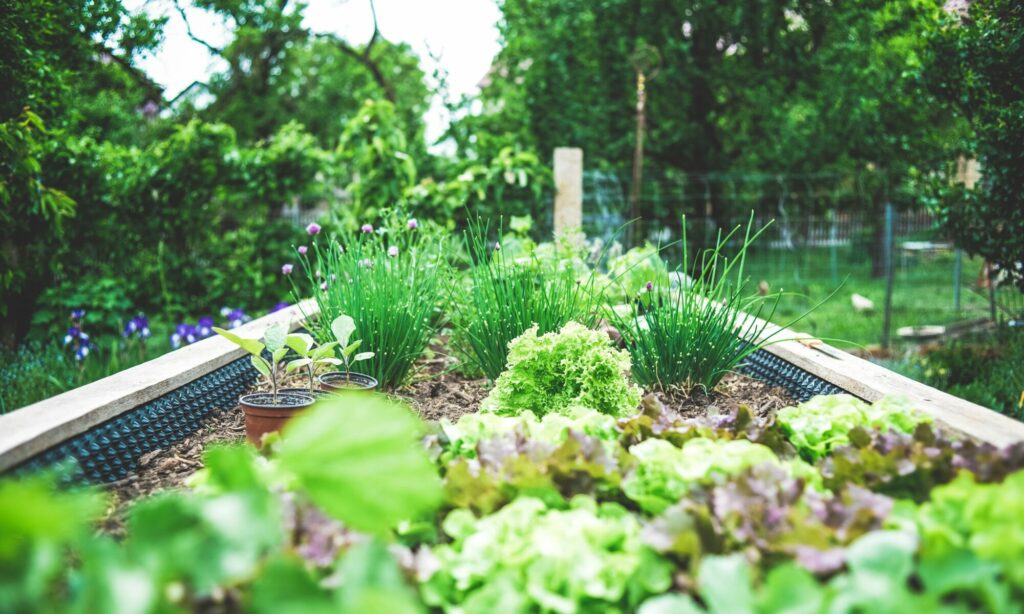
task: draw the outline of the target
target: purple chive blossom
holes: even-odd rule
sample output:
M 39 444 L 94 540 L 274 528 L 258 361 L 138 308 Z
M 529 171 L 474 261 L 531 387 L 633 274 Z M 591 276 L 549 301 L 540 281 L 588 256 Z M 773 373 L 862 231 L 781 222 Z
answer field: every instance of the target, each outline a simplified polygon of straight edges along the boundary
M 649 292 L 653 290 L 653 283 L 649 281 L 648 281 L 645 286 L 646 291 Z
M 282 274 L 286 275 L 290 275 L 293 271 L 293 264 L 289 263 L 287 263 L 282 266 L 281 270 Z
M 399 252 L 399 250 L 397 246 L 390 246 L 388 249 L 388 256 L 393 258 L 398 256 Z
M 407 228 L 410 230 L 414 230 L 418 228 L 418 222 L 416 218 L 411 218 L 407 223 Z
M 318 235 L 321 231 L 321 225 L 314 223 L 310 223 L 306 228 L 307 233 L 312 236 Z
M 494 251 L 500 251 L 501 249 L 500 243 L 498 242 L 497 241 L 494 245 Z
M 308 247 L 304 245 L 300 245 L 297 249 L 298 254 L 303 255 L 307 254 L 308 248 Z
M 367 234 L 372 233 L 374 229 L 372 225 L 368 223 L 361 225 L 361 230 L 362 232 Z

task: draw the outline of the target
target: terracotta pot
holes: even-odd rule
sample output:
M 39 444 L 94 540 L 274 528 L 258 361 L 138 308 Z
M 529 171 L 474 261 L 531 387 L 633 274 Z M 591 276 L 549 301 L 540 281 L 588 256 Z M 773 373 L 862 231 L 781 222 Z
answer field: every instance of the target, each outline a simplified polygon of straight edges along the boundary
M 346 374 L 342 372 L 328 372 L 320 375 L 318 379 L 323 390 L 334 392 L 346 390 L 374 390 L 378 385 L 378 381 L 374 378 L 365 374 L 354 372 Z
M 279 391 L 277 397 L 277 403 L 273 403 L 273 395 L 268 392 L 261 392 L 244 395 L 239 398 L 239 404 L 245 415 L 246 438 L 252 443 L 258 446 L 264 434 L 280 430 L 291 417 L 314 404 L 315 400 L 308 392 L 300 393 Z

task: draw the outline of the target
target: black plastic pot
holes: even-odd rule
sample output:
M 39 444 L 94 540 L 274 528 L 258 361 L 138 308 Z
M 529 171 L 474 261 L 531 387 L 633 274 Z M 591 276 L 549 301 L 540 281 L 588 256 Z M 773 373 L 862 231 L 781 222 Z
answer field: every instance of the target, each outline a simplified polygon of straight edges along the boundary
M 275 402 L 274 395 L 269 392 L 261 392 L 244 395 L 239 398 L 239 404 L 245 416 L 246 437 L 252 443 L 258 446 L 264 434 L 280 430 L 289 419 L 301 411 L 313 405 L 315 401 L 314 397 L 305 392 L 300 393 L 279 391 Z
M 351 372 L 347 374 L 342 372 L 328 372 L 320 375 L 318 379 L 323 390 L 331 392 L 335 392 L 347 390 L 372 390 L 378 387 L 378 381 L 374 378 L 368 375 L 355 372 Z

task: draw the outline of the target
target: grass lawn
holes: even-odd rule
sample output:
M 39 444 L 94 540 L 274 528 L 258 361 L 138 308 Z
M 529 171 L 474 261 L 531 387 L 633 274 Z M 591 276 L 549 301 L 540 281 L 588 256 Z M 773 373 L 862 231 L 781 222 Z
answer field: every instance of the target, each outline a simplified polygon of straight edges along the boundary
M 834 296 L 794 326 L 795 330 L 830 339 L 833 344 L 845 348 L 878 344 L 882 339 L 886 279 L 871 278 L 871 264 L 866 252 L 859 253 L 850 247 L 836 248 L 834 275 L 831 250 L 827 248 L 806 248 L 801 250 L 761 249 L 748 254 L 747 271 L 752 289 L 762 280 L 769 282 L 771 292 L 786 291 L 772 320 L 779 324 L 787 323 L 835 291 Z M 989 315 L 987 298 L 971 290 L 982 266 L 981 259 L 963 257 L 961 310 L 954 310 L 953 254 L 948 252 L 928 255 L 896 256 L 893 290 L 892 333 L 895 340 L 897 327 L 947 323 Z M 874 301 L 874 311 L 857 313 L 850 302 L 854 292 Z

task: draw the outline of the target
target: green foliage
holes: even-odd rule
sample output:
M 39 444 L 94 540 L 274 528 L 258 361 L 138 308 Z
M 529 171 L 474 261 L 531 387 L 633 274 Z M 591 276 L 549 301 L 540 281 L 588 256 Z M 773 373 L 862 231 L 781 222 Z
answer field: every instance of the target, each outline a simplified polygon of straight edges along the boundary
M 954 395 L 1018 418 L 1024 418 L 1024 334 L 1010 328 L 990 335 L 979 335 L 956 339 L 915 358 L 911 364 L 910 376 Z
M 934 25 L 940 12 L 937 2 L 862 2 L 834 6 L 793 0 L 765 3 L 711 3 L 681 0 L 587 2 L 580 0 L 537 0 L 529 3 L 501 1 L 500 33 L 504 44 L 483 93 L 483 113 L 468 115 L 466 128 L 453 129 L 461 145 L 470 150 L 507 139 L 546 153 L 567 143 L 584 148 L 591 168 L 607 162 L 620 168 L 632 159 L 636 114 L 636 51 L 643 46 L 653 47 L 659 59 L 646 62 L 647 157 L 661 166 L 695 172 L 756 169 L 770 171 L 861 167 L 868 162 L 893 171 L 929 158 L 947 142 L 945 136 L 954 121 L 915 78 L 925 44 L 921 32 Z
M 633 358 L 633 376 L 642 386 L 665 390 L 678 387 L 686 391 L 698 386 L 710 391 L 749 355 L 768 344 L 782 329 L 769 335 L 763 335 L 769 324 L 756 318 L 770 319 L 779 300 L 778 294 L 772 299 L 747 293 L 744 271 L 748 249 L 765 228 L 752 233 L 752 216 L 735 257 L 730 259 L 724 252 L 726 245 L 741 228 L 737 227 L 724 236 L 720 234 L 714 247 L 700 253 L 679 289 L 653 285 L 644 289 L 638 298 L 626 308 L 609 309 L 609 318 Z M 688 245 L 683 237 L 683 262 L 689 262 Z
M 410 207 L 417 211 L 424 211 L 461 225 L 466 222 L 471 228 L 473 219 L 485 219 L 501 216 L 526 216 L 530 219 L 543 220 L 550 214 L 550 191 L 553 186 L 551 168 L 533 152 L 516 145 L 501 148 L 492 156 L 461 164 L 453 164 L 442 180 L 427 177 L 404 194 Z
M 434 509 L 440 502 L 440 484 L 433 465 L 416 443 L 416 437 L 422 433 L 422 422 L 406 407 L 387 400 L 381 396 L 353 393 L 317 404 L 317 411 L 288 423 L 277 457 L 282 470 L 289 472 L 313 501 L 328 513 L 356 529 L 377 534 L 385 534 L 400 521 L 411 520 Z
M 627 378 L 630 365 L 628 354 L 612 347 L 606 333 L 589 329 L 576 322 L 569 322 L 557 331 L 538 336 L 538 329 L 535 325 L 509 343 L 508 368 L 498 378 L 483 406 L 485 410 L 504 415 L 517 415 L 528 410 L 541 417 L 549 413 L 561 413 L 575 407 L 582 407 L 614 416 L 626 415 L 634 410 L 639 402 L 640 392 Z
M 647 284 L 663 289 L 669 287 L 669 272 L 658 248 L 648 243 L 640 247 L 635 247 L 620 255 L 609 259 L 607 266 L 609 276 L 614 279 L 614 287 L 621 289 L 621 295 L 616 297 L 620 301 L 631 301 L 646 291 Z
M 396 221 L 382 233 L 344 234 L 340 240 L 313 241 L 309 256 L 300 256 L 308 285 L 306 291 L 293 284 L 293 295 L 297 302 L 312 292 L 319 308 L 319 315 L 310 325 L 311 333 L 322 343 L 336 340 L 330 324 L 341 315 L 349 315 L 355 323 L 355 336 L 374 350 L 374 355 L 364 360 L 365 370 L 385 388 L 393 389 L 406 382 L 418 357 L 422 355 L 438 327 L 434 313 L 440 302 L 446 265 L 442 257 L 443 246 L 437 239 Z
M 820 395 L 796 406 L 782 408 L 777 415 L 778 422 L 804 458 L 814 461 L 826 456 L 833 448 L 849 444 L 851 431 L 857 428 L 875 428 L 883 431 L 896 430 L 911 434 L 919 424 L 931 422 L 930 417 L 914 409 L 906 400 L 895 397 L 884 397 L 872 405 L 848 395 Z
M 466 246 L 473 262 L 463 283 L 450 286 L 449 302 L 452 311 L 454 346 L 467 360 L 493 381 L 504 371 L 509 361 L 509 343 L 532 327 L 542 336 L 557 331 L 571 321 L 581 322 L 588 326 L 596 325 L 599 296 L 595 288 L 597 274 L 591 271 L 581 277 L 572 268 L 561 268 L 532 257 L 516 258 L 507 254 L 505 248 L 487 242 L 486 227 L 472 224 L 465 237 Z
M 583 408 L 572 408 L 564 413 L 549 413 L 540 418 L 530 411 L 525 411 L 515 416 L 500 415 L 484 412 L 466 414 L 453 424 L 448 419 L 442 419 L 441 428 L 447 440 L 445 446 L 447 455 L 453 457 L 461 456 L 474 457 L 479 442 L 500 436 L 515 434 L 525 439 L 552 445 L 560 445 L 571 431 L 609 441 L 615 441 L 618 437 L 614 417 Z
M 718 477 L 738 474 L 753 466 L 764 463 L 782 464 L 771 448 L 742 439 L 731 440 L 719 440 L 697 437 L 686 442 L 680 448 L 662 439 L 649 439 L 628 449 L 638 462 L 636 469 L 623 484 L 623 492 L 644 510 L 656 515 L 675 503 L 693 487 L 702 483 L 711 483 Z M 811 475 L 811 468 L 797 461 L 784 464 L 795 475 Z
M 24 344 L 13 350 L 0 349 L 0 410 L 0 414 L 22 407 L 65 391 L 77 385 L 77 371 L 70 356 L 55 344 L 46 344 L 36 342 Z
M 258 611 L 294 611 L 298 604 L 347 613 L 369 611 L 420 612 L 387 544 L 378 537 L 347 548 L 337 570 L 347 578 L 343 587 L 321 585 L 323 573 L 298 561 L 295 555 L 307 545 L 298 541 L 317 531 L 339 531 L 326 517 L 314 524 L 321 513 L 304 502 L 307 497 L 348 525 L 384 534 L 400 520 L 433 510 L 442 495 L 434 468 L 415 440 L 423 425 L 408 410 L 377 397 L 354 395 L 319 405 L 293 420 L 269 462 L 248 446 L 209 449 L 195 491 L 168 491 L 137 503 L 127 512 L 126 535 L 121 541 L 95 532 L 90 525 L 104 509 L 103 499 L 93 492 L 55 490 L 50 479 L 35 477 L 0 481 L 0 591 L 6 607 L 15 611 L 157 611 L 196 610 L 233 592 L 232 600 L 251 590 Z
M 75 201 L 60 190 L 45 184 L 41 180 L 43 144 L 40 138 L 47 135 L 42 119 L 27 109 L 21 117 L 0 123 L 0 166 L 5 170 L 0 180 L 0 284 L 5 300 L 0 303 L 0 315 L 5 323 L 0 328 L 0 343 L 12 343 L 23 335 L 32 304 L 42 289 L 46 279 L 58 268 L 57 252 L 64 235 L 64 220 L 76 214 Z
M 1019 555 L 1024 549 L 1024 536 L 1019 529 L 1019 519 L 1024 510 L 1024 473 L 1019 472 L 1009 476 L 1002 484 L 977 484 L 969 473 L 964 473 L 951 483 L 933 490 L 930 502 L 921 507 L 917 518 L 922 540 L 922 556 L 928 559 L 954 561 L 959 557 L 972 555 L 983 561 L 991 561 L 999 564 L 1007 582 L 1018 595 L 1024 595 L 1024 562 Z
M 492 515 L 479 519 L 467 510 L 455 510 L 448 515 L 443 525 L 453 543 L 433 549 L 441 568 L 422 588 L 425 601 L 430 605 L 468 612 L 520 611 L 543 610 L 569 612 L 632 608 L 645 596 L 662 592 L 670 586 L 669 568 L 640 540 L 640 523 L 623 508 L 614 504 L 598 504 L 587 498 L 575 498 L 567 510 L 550 510 L 539 500 L 523 496 Z
M 351 162 L 352 182 L 346 187 L 353 199 L 352 207 L 335 213 L 350 223 L 359 223 L 378 218 L 384 211 L 400 204 L 405 193 L 416 182 L 416 164 L 408 149 L 408 145 L 397 119 L 394 106 L 390 102 L 369 100 L 364 103 L 359 112 L 347 125 L 339 143 L 339 156 Z
M 943 228 L 969 253 L 983 255 L 1024 292 L 1024 245 L 1019 238 L 1024 235 L 1024 178 L 1018 170 L 1024 165 L 1024 68 L 1020 59 L 1024 42 L 1024 10 L 1015 0 L 983 0 L 965 4 L 965 12 L 954 11 L 928 36 L 928 50 L 922 72 L 935 95 L 952 106 L 970 126 L 972 135 L 960 146 L 979 160 L 983 177 L 978 186 L 970 191 L 961 185 L 949 187 L 949 174 L 938 176 L 932 197 L 933 208 L 939 215 Z
M 286 345 L 287 335 L 287 325 L 280 323 L 268 327 L 263 333 L 262 342 L 256 339 L 244 338 L 231 332 L 218 327 L 213 327 L 214 332 L 242 348 L 250 354 L 250 359 L 254 368 L 267 379 L 270 384 L 274 401 L 276 404 L 278 388 L 278 378 L 280 374 L 280 365 L 290 348 Z M 270 355 L 269 359 L 263 356 L 264 352 Z

